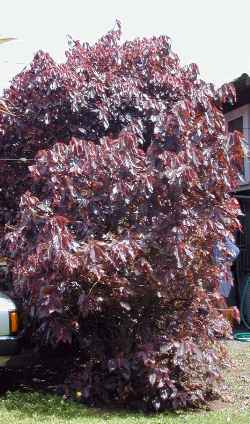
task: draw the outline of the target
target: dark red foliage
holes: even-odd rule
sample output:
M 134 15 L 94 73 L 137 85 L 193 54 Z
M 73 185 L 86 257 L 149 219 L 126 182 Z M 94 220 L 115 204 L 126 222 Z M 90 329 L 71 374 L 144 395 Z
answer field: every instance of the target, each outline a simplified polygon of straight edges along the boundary
M 109 404 L 159 410 L 166 408 L 197 406 L 214 395 L 215 386 L 220 377 L 219 369 L 224 353 L 216 342 L 216 337 L 228 334 L 229 328 L 213 307 L 219 283 L 227 274 L 232 259 L 225 240 L 233 240 L 233 233 L 238 227 L 239 203 L 228 194 L 238 185 L 238 174 L 242 164 L 241 136 L 237 133 L 228 136 L 221 110 L 222 102 L 234 95 L 231 86 L 224 86 L 219 90 L 199 79 L 196 65 L 181 68 L 178 57 L 172 52 L 168 37 L 156 37 L 120 44 L 120 26 L 109 33 L 93 46 L 77 42 L 67 53 L 67 62 L 62 65 L 56 65 L 47 54 L 38 53 L 30 67 L 18 75 L 5 95 L 14 115 L 1 115 L 1 157 L 33 159 L 32 163 L 3 162 L 1 170 L 2 200 L 7 210 L 1 221 L 9 226 L 15 224 L 5 238 L 13 279 L 15 293 L 22 301 L 32 336 L 40 344 L 55 346 L 61 343 L 71 343 L 75 350 L 75 362 L 67 381 L 69 392 L 80 394 L 82 400 L 90 404 Z M 213 260 L 215 248 L 223 253 L 224 262 Z

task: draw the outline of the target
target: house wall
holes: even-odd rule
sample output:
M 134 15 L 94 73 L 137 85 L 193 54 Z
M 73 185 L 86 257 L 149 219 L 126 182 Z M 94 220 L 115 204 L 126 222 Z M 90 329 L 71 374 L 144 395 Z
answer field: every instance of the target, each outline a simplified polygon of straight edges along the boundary
M 250 182 L 250 128 L 250 104 L 248 104 L 243 106 L 226 113 L 224 115 L 227 122 L 238 118 L 243 117 L 243 132 L 247 145 L 246 151 L 247 150 L 244 161 L 244 170 L 245 180 L 243 184 Z

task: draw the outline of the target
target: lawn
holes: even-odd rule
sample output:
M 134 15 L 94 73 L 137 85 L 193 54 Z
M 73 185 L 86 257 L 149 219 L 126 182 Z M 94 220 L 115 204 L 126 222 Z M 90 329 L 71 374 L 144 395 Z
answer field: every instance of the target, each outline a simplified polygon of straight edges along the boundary
M 115 424 L 172 424 L 170 423 L 179 424 L 222 424 L 227 423 L 246 424 L 250 424 L 250 344 L 237 342 L 229 342 L 229 347 L 233 357 L 235 365 L 229 370 L 225 372 L 225 385 L 223 389 L 224 401 L 212 403 L 210 411 L 167 413 L 151 416 L 138 413 L 101 411 L 84 407 L 74 402 L 65 401 L 61 398 L 57 396 L 45 395 L 38 392 L 22 392 L 18 391 L 8 392 L 6 396 L 0 398 L 0 424 L 19 424 L 17 423 L 28 424 L 43 423 L 64 424 L 69 423 L 78 424 L 102 424 L 106 423 Z

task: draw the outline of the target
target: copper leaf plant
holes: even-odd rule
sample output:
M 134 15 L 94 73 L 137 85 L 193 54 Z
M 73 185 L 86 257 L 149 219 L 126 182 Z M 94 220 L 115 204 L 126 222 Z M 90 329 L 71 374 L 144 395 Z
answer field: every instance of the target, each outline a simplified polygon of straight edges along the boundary
M 169 38 L 165 36 L 121 42 L 121 29 L 118 21 L 117 27 L 92 45 L 73 42 L 66 54 L 66 63 L 57 65 L 47 53 L 38 52 L 30 66 L 18 75 L 4 96 L 12 106 L 13 115 L 0 114 L 0 151 L 2 160 L 0 169 L 2 244 L 8 256 L 15 295 L 21 301 L 25 316 L 26 330 L 38 348 L 46 345 L 50 349 L 67 344 L 72 347 L 73 357 L 66 382 L 66 391 L 90 405 L 107 405 L 158 410 L 198 406 L 215 396 L 224 353 L 217 341 L 218 337 L 226 336 L 230 329 L 214 307 L 221 278 L 230 273 L 231 255 L 225 240 L 233 242 L 233 234 L 239 226 L 237 218 L 239 211 L 238 203 L 229 193 L 237 187 L 242 161 L 241 137 L 239 133 L 227 134 L 222 111 L 222 103 L 235 97 L 231 85 L 218 89 L 199 78 L 197 65 L 181 66 L 178 56 L 172 51 Z M 212 257 L 215 247 L 220 250 L 225 260 L 215 262 Z M 6 158 L 23 159 L 15 162 Z

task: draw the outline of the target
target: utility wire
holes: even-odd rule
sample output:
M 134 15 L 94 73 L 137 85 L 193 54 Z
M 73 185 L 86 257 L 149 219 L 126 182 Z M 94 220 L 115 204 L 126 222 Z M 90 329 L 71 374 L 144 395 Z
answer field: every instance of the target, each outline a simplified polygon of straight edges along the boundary
M 26 63 L 24 62 L 13 62 L 6 60 L 2 60 L 4 61 L 0 61 L 0 63 L 15 65 L 26 65 Z
M 20 158 L 19 159 L 15 158 L 0 158 L 0 161 L 17 161 L 25 163 L 25 162 L 30 161 L 36 161 L 36 159 Z

